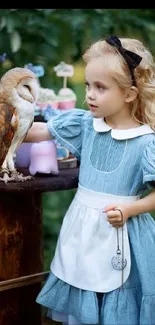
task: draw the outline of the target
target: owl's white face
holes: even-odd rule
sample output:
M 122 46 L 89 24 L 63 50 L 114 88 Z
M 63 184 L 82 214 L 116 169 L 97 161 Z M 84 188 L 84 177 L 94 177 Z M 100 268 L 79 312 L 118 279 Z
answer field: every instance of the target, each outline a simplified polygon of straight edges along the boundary
M 0 80 L 0 102 L 3 103 L 7 103 L 16 107 L 16 103 L 17 104 L 25 105 L 24 104 L 34 105 L 38 95 L 39 89 L 39 83 L 34 73 L 28 69 L 24 68 L 17 67 L 12 69 L 11 69 L 4 74 Z
M 23 79 L 17 86 L 16 91 L 18 96 L 27 101 L 31 103 L 34 103 L 36 100 L 38 95 L 39 89 L 39 85 L 37 80 L 35 79 L 29 78 L 25 78 L 27 79 Z

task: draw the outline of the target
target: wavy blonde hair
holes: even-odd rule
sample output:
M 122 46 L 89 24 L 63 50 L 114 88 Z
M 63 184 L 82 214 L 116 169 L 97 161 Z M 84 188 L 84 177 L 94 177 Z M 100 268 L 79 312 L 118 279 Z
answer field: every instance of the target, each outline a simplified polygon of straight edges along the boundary
M 150 51 L 145 47 L 141 41 L 135 39 L 127 38 L 120 38 L 123 47 L 141 56 L 142 58 L 141 62 L 134 70 L 134 76 L 136 81 L 136 85 L 138 89 L 138 95 L 132 103 L 131 108 L 131 117 L 142 124 L 147 124 L 155 130 L 155 63 L 152 55 Z M 102 57 L 106 59 L 102 61 L 106 68 L 108 67 L 111 75 L 115 80 L 121 88 L 126 89 L 132 87 L 132 79 L 130 71 L 127 63 L 123 57 L 116 48 L 110 45 L 104 40 L 99 40 L 88 48 L 84 54 L 83 59 L 86 64 L 92 59 L 98 57 Z

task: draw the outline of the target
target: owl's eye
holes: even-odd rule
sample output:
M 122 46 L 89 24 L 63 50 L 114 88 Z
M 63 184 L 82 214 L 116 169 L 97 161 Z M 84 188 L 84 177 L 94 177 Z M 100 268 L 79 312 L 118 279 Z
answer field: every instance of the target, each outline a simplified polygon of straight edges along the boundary
M 26 87 L 31 93 L 31 87 L 28 85 L 24 85 L 24 87 Z

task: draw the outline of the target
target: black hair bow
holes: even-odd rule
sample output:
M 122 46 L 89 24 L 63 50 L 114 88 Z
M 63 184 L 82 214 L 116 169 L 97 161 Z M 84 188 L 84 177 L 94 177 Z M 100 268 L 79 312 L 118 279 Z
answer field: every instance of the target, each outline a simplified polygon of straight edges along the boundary
M 142 59 L 142 57 L 135 53 L 125 49 L 122 45 L 121 42 L 117 36 L 110 36 L 110 37 L 106 39 L 106 42 L 111 45 L 117 48 L 120 54 L 123 56 L 127 63 L 129 67 L 131 74 L 133 82 L 133 85 L 136 85 L 135 78 L 133 72 L 134 69 L 138 66 Z

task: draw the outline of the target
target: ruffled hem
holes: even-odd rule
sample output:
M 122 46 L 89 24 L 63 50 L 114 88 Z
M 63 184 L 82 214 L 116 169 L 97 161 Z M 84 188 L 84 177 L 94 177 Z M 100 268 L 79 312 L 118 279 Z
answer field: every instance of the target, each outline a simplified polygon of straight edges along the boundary
M 59 279 L 50 272 L 49 278 L 39 294 L 36 300 L 38 303 L 48 308 L 48 316 L 58 321 L 66 321 L 70 316 L 73 320 L 73 324 L 75 324 L 74 320 L 77 319 L 79 324 L 98 324 L 99 320 L 99 311 L 97 297 L 95 292 L 83 290 L 73 287 Z M 101 324 L 108 325 L 155 325 L 155 295 L 142 295 L 141 285 L 133 288 L 120 288 L 105 294 L 103 300 L 101 308 Z M 58 315 L 59 312 L 60 318 L 56 319 L 54 315 Z M 72 324 L 72 320 L 71 322 L 68 324 Z
M 73 316 L 79 321 L 84 324 L 98 324 L 98 314 L 99 314 L 97 297 L 95 293 L 91 291 L 88 291 L 76 288 L 55 277 L 51 272 L 44 286 L 38 296 L 36 302 L 46 307 L 51 310 Z
M 142 295 L 141 288 L 142 287 L 138 286 L 134 288 L 121 289 L 121 288 L 108 293 L 108 294 L 104 295 L 104 296 L 101 309 L 101 318 L 102 324 L 111 325 L 141 325 L 140 318 L 140 314 Z M 148 325 L 149 325 L 149 318 L 147 324 Z
M 48 309 L 47 317 L 51 318 L 53 320 L 58 322 L 62 322 L 63 324 L 70 325 L 83 325 L 82 323 L 77 320 L 77 318 L 71 315 L 68 315 L 64 313 L 61 313 L 53 311 L 50 309 Z
M 155 323 L 155 295 L 143 295 L 141 304 L 140 317 L 140 325 L 154 325 Z
M 141 286 L 136 288 L 119 290 L 116 290 L 104 296 L 101 312 L 101 324 L 108 325 L 155 325 L 155 295 L 142 295 L 141 290 Z

